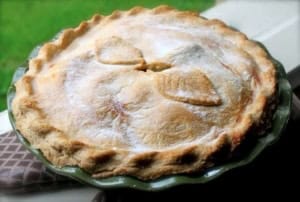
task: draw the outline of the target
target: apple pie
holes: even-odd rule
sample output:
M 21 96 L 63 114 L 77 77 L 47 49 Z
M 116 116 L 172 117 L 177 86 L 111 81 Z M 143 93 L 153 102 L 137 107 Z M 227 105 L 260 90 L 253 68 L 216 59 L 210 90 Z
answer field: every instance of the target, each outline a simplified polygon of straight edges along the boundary
M 257 137 L 268 129 L 276 103 L 276 71 L 274 65 L 266 52 L 256 43 L 250 40 L 243 34 L 229 27 L 219 20 L 209 20 L 189 11 L 179 11 L 164 5 L 152 9 L 136 7 L 128 11 L 116 11 L 108 16 L 95 15 L 92 19 L 81 23 L 77 28 L 64 30 L 58 38 L 43 45 L 36 56 L 30 60 L 28 70 L 22 78 L 15 83 L 16 94 L 12 104 L 16 127 L 34 148 L 40 149 L 44 156 L 55 166 L 78 166 L 96 178 L 124 175 L 132 176 L 145 180 L 154 179 L 165 175 L 201 172 L 218 163 L 229 158 L 248 137 Z

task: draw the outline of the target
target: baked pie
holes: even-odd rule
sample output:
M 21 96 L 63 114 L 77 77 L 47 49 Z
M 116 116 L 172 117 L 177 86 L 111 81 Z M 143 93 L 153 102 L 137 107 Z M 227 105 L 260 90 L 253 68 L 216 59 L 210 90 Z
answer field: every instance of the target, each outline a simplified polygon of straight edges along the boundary
M 118 175 L 129 175 L 145 180 L 157 178 L 164 175 L 200 172 L 227 158 L 249 137 L 254 137 L 264 132 L 269 126 L 276 99 L 276 71 L 266 52 L 256 43 L 247 39 L 245 35 L 227 26 L 219 20 L 207 20 L 196 13 L 180 11 L 164 6 L 151 9 L 136 7 L 128 11 L 116 11 L 108 16 L 95 15 L 91 20 L 81 23 L 76 29 L 65 29 L 58 38 L 43 45 L 36 57 L 30 60 L 28 72 L 16 83 L 16 94 L 12 104 L 17 128 L 35 148 L 39 149 L 48 160 L 58 167 L 69 165 L 78 166 L 97 178 L 101 178 Z

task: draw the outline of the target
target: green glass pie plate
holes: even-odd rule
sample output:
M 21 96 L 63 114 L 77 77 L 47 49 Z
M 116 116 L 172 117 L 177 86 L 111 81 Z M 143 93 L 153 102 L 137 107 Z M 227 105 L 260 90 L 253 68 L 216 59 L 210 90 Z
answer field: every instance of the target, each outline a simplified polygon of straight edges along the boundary
M 189 184 L 203 184 L 215 179 L 227 172 L 235 168 L 247 165 L 251 162 L 266 148 L 278 140 L 289 119 L 291 109 L 292 91 L 285 72 L 283 66 L 277 61 L 270 56 L 276 65 L 278 82 L 278 105 L 273 117 L 272 124 L 272 128 L 267 133 L 256 140 L 252 149 L 237 159 L 229 161 L 217 166 L 211 168 L 201 174 L 193 175 L 172 175 L 149 181 L 143 181 L 133 177 L 127 176 L 118 176 L 99 179 L 92 178 L 91 175 L 80 168 L 75 166 L 68 166 L 60 168 L 52 164 L 45 158 L 40 150 L 34 148 L 30 144 L 15 127 L 15 122 L 12 110 L 11 103 L 15 95 L 15 90 L 14 83 L 27 71 L 28 60 L 24 66 L 20 67 L 15 71 L 10 88 L 9 88 L 7 97 L 9 116 L 11 123 L 16 132 L 17 136 L 21 143 L 39 159 L 43 162 L 45 166 L 56 173 L 67 176 L 85 184 L 88 184 L 98 188 L 106 188 L 110 189 L 115 188 L 129 188 L 147 191 L 158 191 L 180 185 Z M 29 56 L 29 59 L 35 57 L 40 47 L 36 47 Z M 264 48 L 264 47 L 261 43 L 260 45 Z

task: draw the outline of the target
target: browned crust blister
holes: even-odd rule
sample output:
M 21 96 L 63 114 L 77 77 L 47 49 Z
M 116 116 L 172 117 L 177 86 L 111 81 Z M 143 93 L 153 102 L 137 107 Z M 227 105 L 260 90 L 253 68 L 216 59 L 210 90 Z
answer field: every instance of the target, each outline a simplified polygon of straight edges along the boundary
M 198 13 L 190 12 L 181 12 L 167 6 L 161 6 L 150 10 L 140 7 L 136 7 L 126 12 L 120 11 L 115 11 L 112 15 L 104 17 L 96 14 L 91 20 L 81 23 L 77 28 L 71 29 L 66 29 L 57 40 L 44 44 L 40 50 L 38 56 L 30 61 L 29 66 L 29 71 L 15 84 L 16 88 L 16 96 L 13 101 L 13 112 L 16 122 L 17 129 L 26 137 L 33 147 L 40 148 L 47 159 L 57 166 L 76 165 L 91 173 L 93 177 L 105 177 L 119 175 L 129 175 L 137 177 L 141 179 L 152 179 L 169 174 L 198 172 L 216 163 L 214 157 L 218 152 L 230 147 L 229 151 L 234 149 L 243 139 L 251 126 L 261 123 L 261 117 L 265 110 L 267 105 L 275 94 L 276 88 L 275 71 L 274 64 L 269 60 L 266 52 L 255 43 L 247 39 L 245 35 L 226 26 L 222 21 L 216 20 L 207 20 L 199 16 Z M 185 18 L 191 22 L 206 25 L 222 35 L 228 40 L 251 55 L 264 73 L 259 75 L 260 80 L 266 91 L 256 97 L 256 107 L 242 117 L 237 128 L 234 129 L 232 134 L 221 134 L 211 145 L 195 144 L 178 148 L 160 151 L 155 151 L 140 153 L 134 153 L 130 151 L 115 149 L 104 151 L 98 149 L 91 145 L 78 141 L 68 139 L 66 134 L 50 125 L 49 122 L 35 99 L 33 84 L 35 75 L 39 74 L 44 64 L 72 43 L 72 41 L 89 30 L 92 27 L 100 23 L 107 23 L 125 16 L 134 16 L 143 14 L 148 13 L 160 15 L 167 15 L 171 13 L 176 16 Z

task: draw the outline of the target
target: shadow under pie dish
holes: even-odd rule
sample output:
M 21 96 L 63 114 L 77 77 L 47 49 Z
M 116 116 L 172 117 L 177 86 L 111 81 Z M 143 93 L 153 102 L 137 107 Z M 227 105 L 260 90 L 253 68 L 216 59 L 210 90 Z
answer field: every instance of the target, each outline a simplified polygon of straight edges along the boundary
M 123 12 L 115 12 L 109 16 L 94 16 L 91 20 L 81 23 L 78 28 L 64 30 L 57 39 L 43 45 L 36 56 L 30 59 L 29 68 L 15 84 L 16 91 L 12 103 L 13 121 L 17 129 L 26 139 L 32 148 L 40 150 L 44 157 L 56 167 L 77 166 L 97 180 L 114 176 L 131 176 L 143 180 L 151 180 L 170 175 L 204 172 L 221 161 L 228 160 L 237 149 L 249 137 L 261 138 L 258 134 L 263 134 L 271 125 L 277 98 L 277 82 L 275 64 L 263 48 L 239 32 L 233 30 L 220 21 L 203 19 L 196 13 L 179 11 L 163 6 L 152 9 L 136 8 Z

